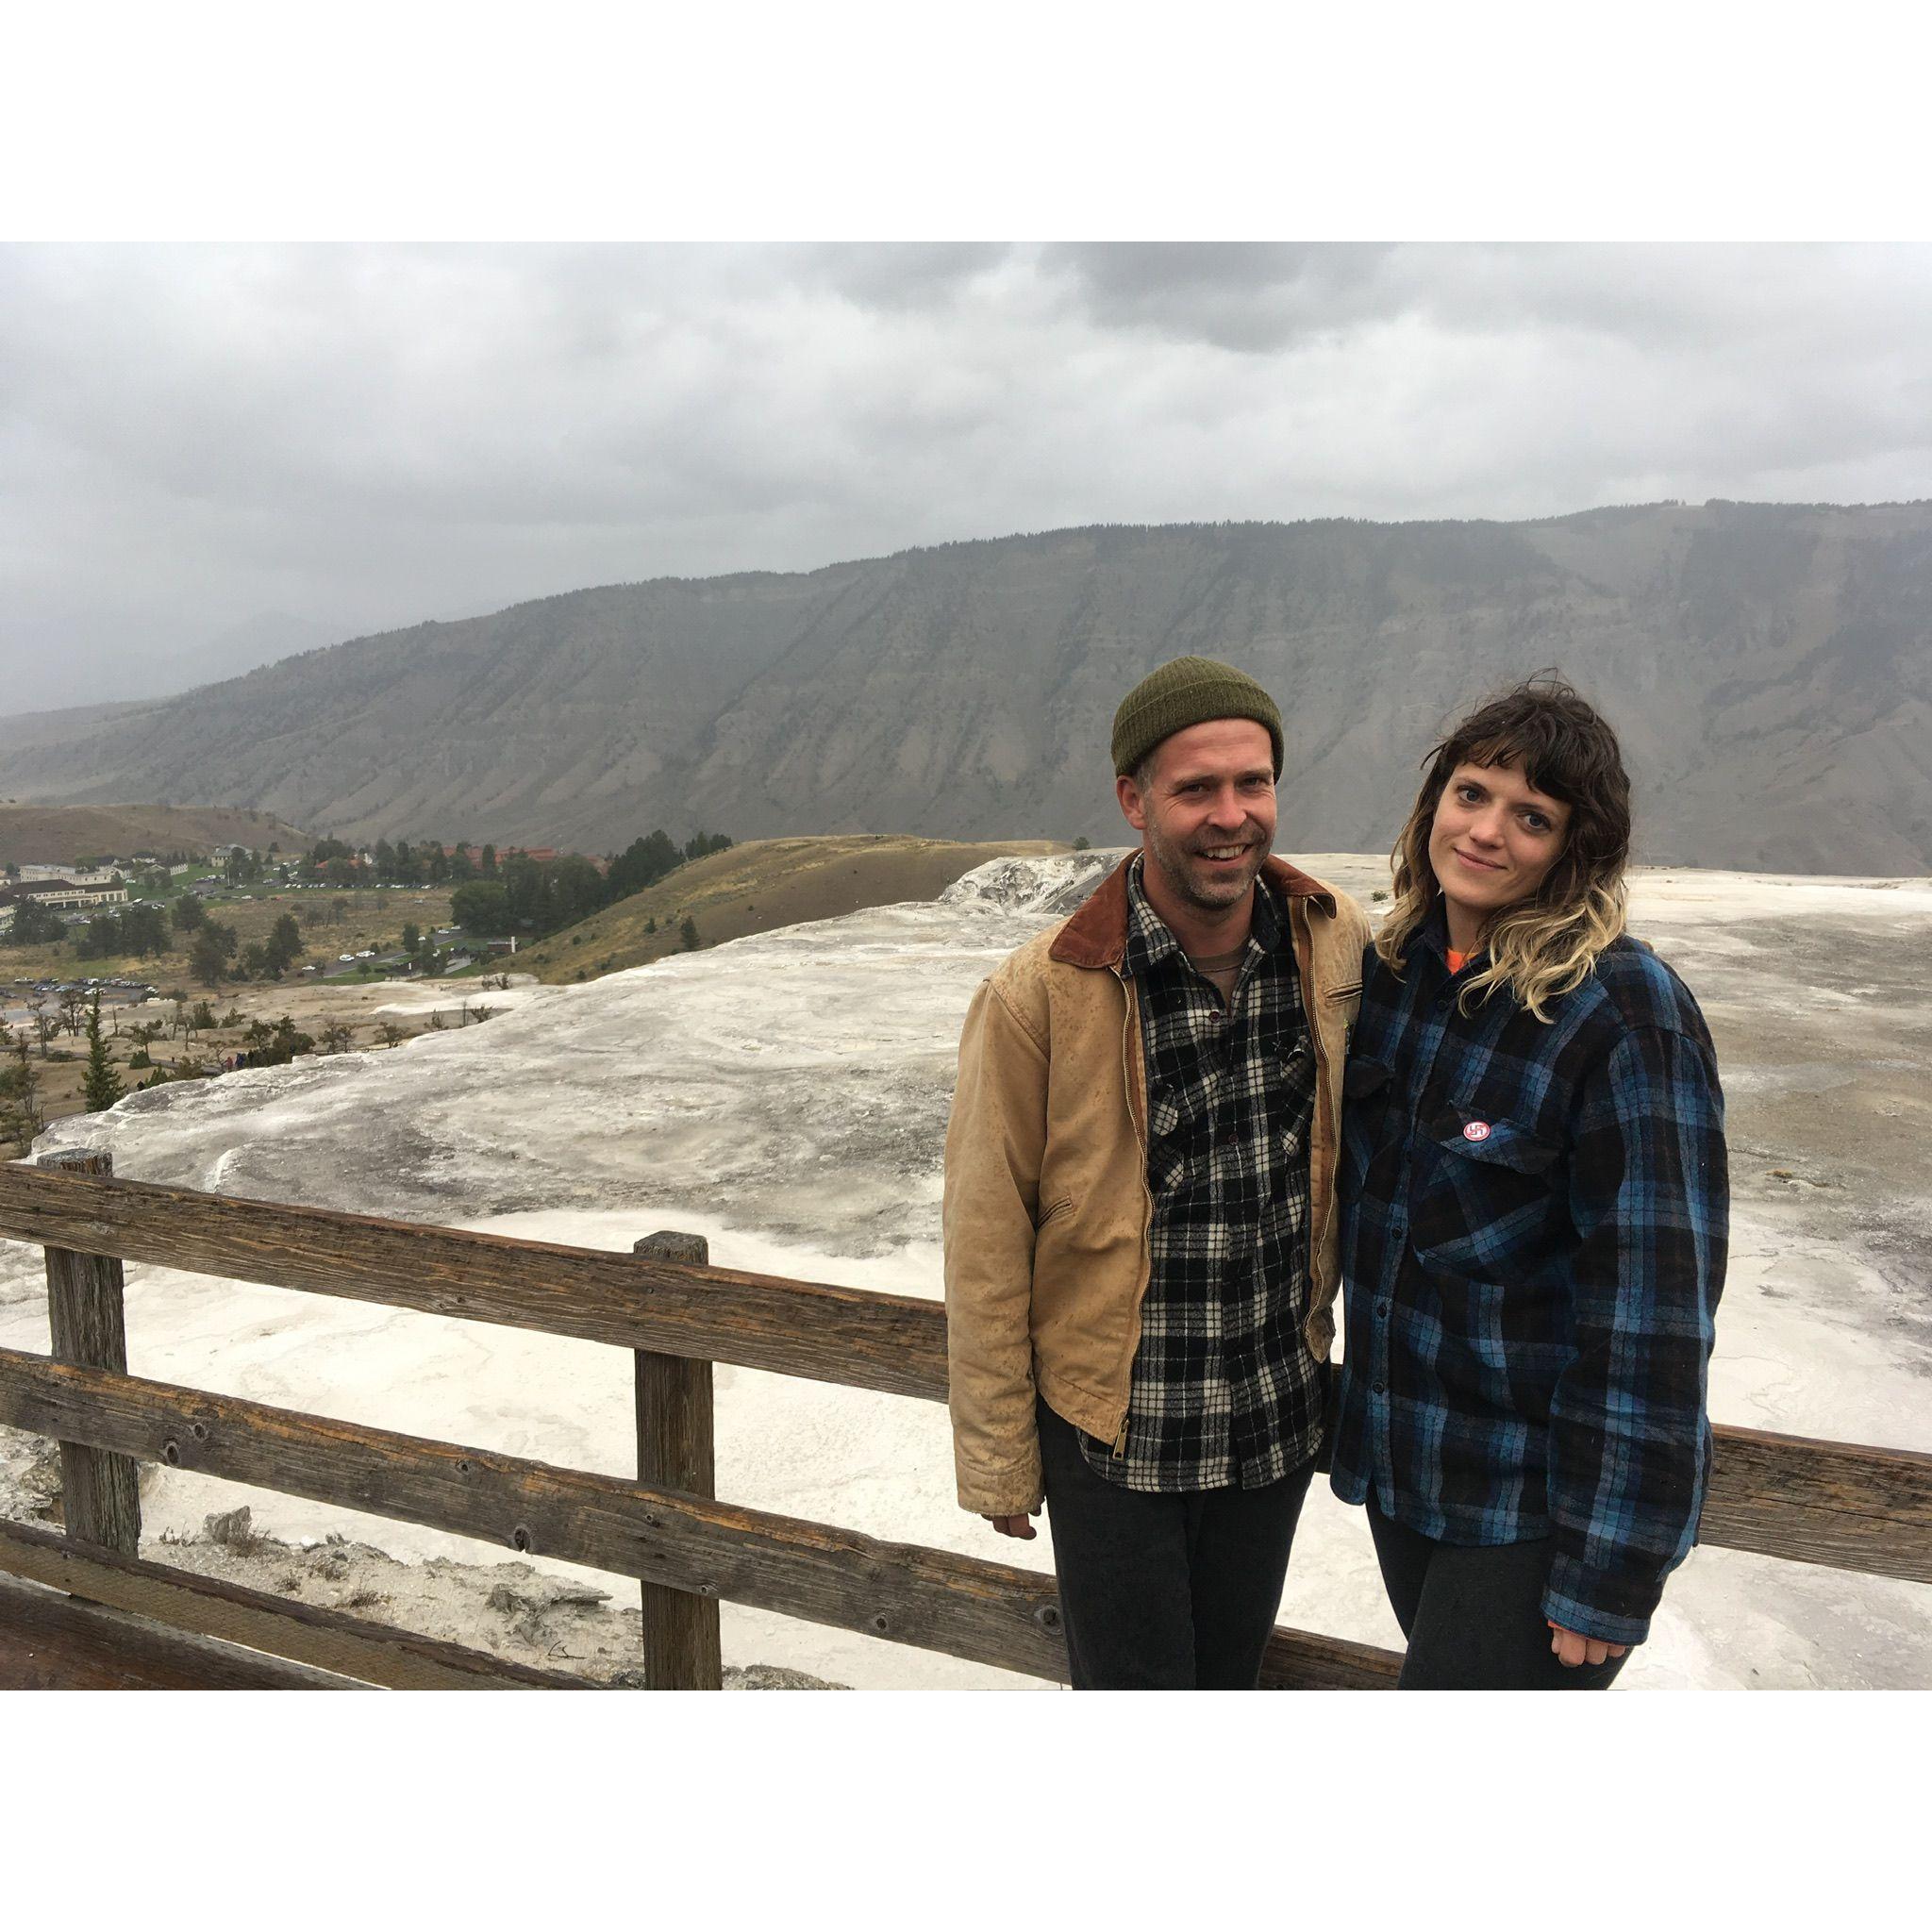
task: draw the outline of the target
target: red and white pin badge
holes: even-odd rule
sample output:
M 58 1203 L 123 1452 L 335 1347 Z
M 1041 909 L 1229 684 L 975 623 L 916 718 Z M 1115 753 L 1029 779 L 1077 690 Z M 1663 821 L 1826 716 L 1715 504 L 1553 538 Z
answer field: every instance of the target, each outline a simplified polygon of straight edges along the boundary
M 1464 1125 L 1462 1132 L 1464 1139 L 1473 1142 L 1479 1142 L 1488 1139 L 1492 1131 L 1490 1124 L 1480 1121 L 1471 1121 Z

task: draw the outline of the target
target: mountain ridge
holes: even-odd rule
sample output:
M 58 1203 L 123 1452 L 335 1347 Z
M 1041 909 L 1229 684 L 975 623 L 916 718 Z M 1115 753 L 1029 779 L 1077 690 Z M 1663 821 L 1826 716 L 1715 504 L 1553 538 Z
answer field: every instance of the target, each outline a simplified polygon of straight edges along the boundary
M 0 794 L 71 804 L 147 795 L 247 806 L 350 837 L 441 837 L 613 849 L 648 826 L 724 828 L 739 837 L 885 830 L 959 839 L 1113 837 L 1118 827 L 1105 747 L 1114 704 L 1153 663 L 1188 650 L 1224 658 L 1259 676 L 1282 704 L 1289 745 L 1280 808 L 1284 849 L 1385 848 L 1413 794 L 1418 760 L 1455 712 L 1498 685 L 1554 665 L 1601 703 L 1623 735 L 1637 793 L 1641 858 L 1745 869 L 1887 874 L 1932 868 L 1932 505 L 1753 505 L 1610 506 L 1538 520 L 1100 525 L 962 541 L 815 568 L 584 587 L 467 620 L 425 623 L 317 648 L 187 694 L 116 710 L 43 714 L 39 732 L 0 731 Z

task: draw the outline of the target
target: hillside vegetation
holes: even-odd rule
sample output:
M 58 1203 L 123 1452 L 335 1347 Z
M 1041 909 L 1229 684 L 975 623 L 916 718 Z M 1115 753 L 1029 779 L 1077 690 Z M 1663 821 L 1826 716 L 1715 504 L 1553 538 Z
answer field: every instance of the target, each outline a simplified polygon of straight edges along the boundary
M 1055 841 L 1034 840 L 969 843 L 891 835 L 851 835 L 753 841 L 682 866 L 658 883 L 566 931 L 520 950 L 512 961 L 498 962 L 553 982 L 585 979 L 646 963 L 683 949 L 681 922 L 692 919 L 701 947 L 799 923 L 837 917 L 864 908 L 908 901 L 931 901 L 965 873 L 1002 856 L 1046 856 L 1068 848 Z
M 394 951 L 408 924 L 429 929 L 451 922 L 452 893 L 447 886 L 375 891 L 293 891 L 265 886 L 242 891 L 222 893 L 206 902 L 209 918 L 234 929 L 240 947 L 267 941 L 281 915 L 295 917 L 305 944 L 293 966 L 310 962 L 332 968 L 344 951 Z M 116 951 L 83 958 L 75 943 L 79 928 L 72 928 L 59 940 L 42 944 L 0 944 L 0 986 L 32 980 L 128 977 L 161 988 L 204 988 L 190 969 L 191 934 L 168 923 L 169 950 L 157 956 Z M 227 998 L 226 981 L 213 997 Z
M 311 837 L 269 813 L 233 807 L 181 807 L 152 805 L 85 805 L 64 806 L 0 804 L 0 865 L 38 862 L 68 863 L 97 857 L 125 857 L 139 851 L 208 853 L 216 845 L 240 843 L 259 851 L 276 842 L 286 854 L 308 847 Z

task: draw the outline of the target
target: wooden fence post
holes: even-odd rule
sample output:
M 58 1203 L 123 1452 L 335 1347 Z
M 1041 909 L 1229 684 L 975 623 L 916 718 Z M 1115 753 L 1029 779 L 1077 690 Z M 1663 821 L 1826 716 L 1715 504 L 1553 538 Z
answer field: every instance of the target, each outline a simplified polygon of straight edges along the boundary
M 123 1264 L 120 1259 L 47 1247 L 45 1252 L 52 1356 L 58 1363 L 126 1373 L 126 1357 Z M 137 1557 L 141 1522 L 137 1463 L 125 1456 L 63 1441 L 60 1445 L 64 1528 L 71 1537 Z M 37 1165 L 88 1174 L 111 1175 L 111 1158 L 106 1154 L 60 1153 L 42 1157 Z
M 640 1481 L 715 1500 L 712 1362 L 641 1350 L 635 1352 L 635 1391 Z M 649 1690 L 718 1690 L 723 1688 L 719 1601 L 644 1581 L 641 1586 L 645 1684 Z M 649 1258 L 697 1265 L 708 1264 L 708 1243 L 705 1237 L 662 1230 L 636 1241 L 632 1252 Z

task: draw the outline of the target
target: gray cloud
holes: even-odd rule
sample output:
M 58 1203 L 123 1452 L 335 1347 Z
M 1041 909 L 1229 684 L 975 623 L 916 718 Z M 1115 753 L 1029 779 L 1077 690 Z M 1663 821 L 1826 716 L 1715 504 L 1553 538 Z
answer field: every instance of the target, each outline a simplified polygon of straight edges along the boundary
M 1525 516 L 1668 495 L 1871 500 L 1932 494 L 1932 253 L 1924 248 L 942 244 L 743 247 L 9 247 L 0 262 L 0 709 L 141 693 L 181 655 L 231 632 L 233 650 L 288 634 L 293 647 L 598 582 L 753 568 L 793 569 L 923 543 L 1085 522 L 1322 516 Z
M 1386 245 L 1243 242 L 1132 242 L 1101 244 L 1063 244 L 1043 251 L 1041 268 L 1067 276 L 1075 301 L 1099 326 L 1137 326 L 1171 337 L 1261 354 L 1407 311 L 1412 301 L 1402 277 L 1386 273 L 1393 249 Z

